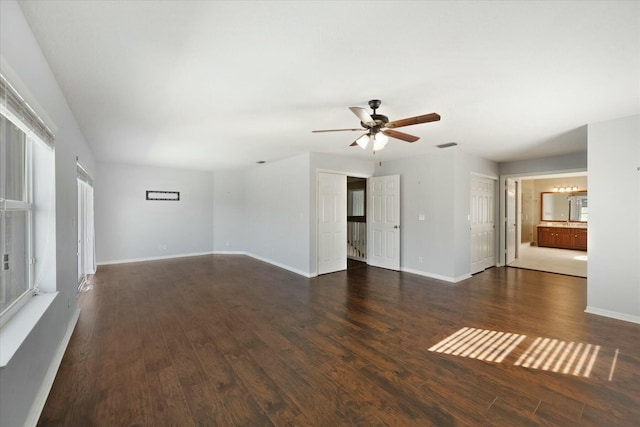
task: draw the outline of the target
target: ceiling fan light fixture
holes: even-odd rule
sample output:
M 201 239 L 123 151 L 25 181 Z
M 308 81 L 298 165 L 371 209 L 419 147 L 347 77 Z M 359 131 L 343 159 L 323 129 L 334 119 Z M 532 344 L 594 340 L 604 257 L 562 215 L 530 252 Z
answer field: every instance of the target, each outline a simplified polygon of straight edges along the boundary
M 386 145 L 388 141 L 388 137 L 381 132 L 379 132 L 374 135 L 374 141 L 373 150 L 375 151 L 379 151 L 383 149 Z
M 357 145 L 361 147 L 362 149 L 366 149 L 367 146 L 369 142 L 370 138 L 369 139 L 369 134 L 364 134 L 356 140 Z
M 350 147 L 359 146 L 365 150 L 370 140 L 374 143 L 373 152 L 384 149 L 388 141 L 389 137 L 411 143 L 418 141 L 419 137 L 395 130 L 397 128 L 431 122 L 439 121 L 441 117 L 436 113 L 432 113 L 393 121 L 389 121 L 388 117 L 377 113 L 377 109 L 381 105 L 381 101 L 375 99 L 369 101 L 369 107 L 373 110 L 372 114 L 368 113 L 363 107 L 348 107 L 359 119 L 362 128 L 312 130 L 313 133 L 333 132 L 344 131 L 364 131 L 368 133 L 359 137 L 354 141 L 350 143 Z M 458 144 L 451 143 L 453 146 Z

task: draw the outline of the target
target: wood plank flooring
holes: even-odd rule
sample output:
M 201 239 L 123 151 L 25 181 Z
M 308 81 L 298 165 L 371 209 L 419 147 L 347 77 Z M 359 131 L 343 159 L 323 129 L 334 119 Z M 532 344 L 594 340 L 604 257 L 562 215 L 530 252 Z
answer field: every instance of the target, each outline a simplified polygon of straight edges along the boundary
M 586 314 L 586 279 L 511 268 L 493 268 L 457 284 L 360 265 L 341 272 L 308 279 L 248 257 L 237 255 L 215 255 L 101 267 L 92 279 L 93 288 L 80 295 L 81 314 L 38 425 L 45 426 L 260 426 L 264 425 L 361 426 L 638 426 L 640 422 L 640 326 Z M 527 335 L 499 364 L 471 357 L 472 351 L 444 351 L 428 350 L 463 328 Z M 575 355 L 571 370 L 552 372 L 564 352 L 557 351 L 532 345 L 538 337 L 549 342 L 598 347 L 598 353 L 567 352 L 565 364 Z M 581 373 L 593 358 L 588 378 Z M 572 372 L 582 360 L 580 375 Z

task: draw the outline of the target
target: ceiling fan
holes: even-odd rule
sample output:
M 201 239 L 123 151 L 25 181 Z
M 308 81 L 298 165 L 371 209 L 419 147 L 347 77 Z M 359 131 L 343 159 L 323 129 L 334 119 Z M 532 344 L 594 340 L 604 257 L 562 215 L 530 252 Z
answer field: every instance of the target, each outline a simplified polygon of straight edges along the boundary
M 433 113 L 393 121 L 389 121 L 388 117 L 377 113 L 376 110 L 381 106 L 381 100 L 371 100 L 367 103 L 374 113 L 370 114 L 363 108 L 359 107 L 348 107 L 360 120 L 361 128 L 316 130 L 311 131 L 315 133 L 345 131 L 359 131 L 366 130 L 367 132 L 356 139 L 350 146 L 359 146 L 365 150 L 370 140 L 373 141 L 373 152 L 378 151 L 384 148 L 388 141 L 388 137 L 399 139 L 411 143 L 417 141 L 419 137 L 394 130 L 396 128 L 412 125 L 436 121 L 440 121 L 440 115 Z

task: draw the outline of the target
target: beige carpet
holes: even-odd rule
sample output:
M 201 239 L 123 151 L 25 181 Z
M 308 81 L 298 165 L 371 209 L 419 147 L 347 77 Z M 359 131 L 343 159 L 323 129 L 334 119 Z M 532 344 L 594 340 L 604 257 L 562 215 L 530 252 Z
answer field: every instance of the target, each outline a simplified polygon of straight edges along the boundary
M 519 249 L 518 258 L 512 263 L 509 266 L 556 273 L 582 277 L 587 277 L 587 251 L 579 251 L 531 246 L 528 244 L 522 244 Z

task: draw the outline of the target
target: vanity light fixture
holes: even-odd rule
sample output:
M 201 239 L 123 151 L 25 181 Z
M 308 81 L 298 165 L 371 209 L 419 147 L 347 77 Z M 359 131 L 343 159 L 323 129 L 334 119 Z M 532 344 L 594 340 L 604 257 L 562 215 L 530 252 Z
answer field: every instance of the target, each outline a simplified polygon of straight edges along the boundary
M 565 192 L 578 191 L 578 187 L 576 186 L 554 186 L 552 190 L 554 192 Z

